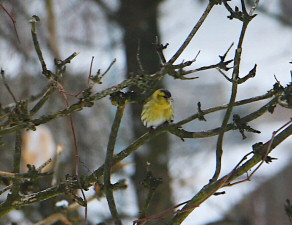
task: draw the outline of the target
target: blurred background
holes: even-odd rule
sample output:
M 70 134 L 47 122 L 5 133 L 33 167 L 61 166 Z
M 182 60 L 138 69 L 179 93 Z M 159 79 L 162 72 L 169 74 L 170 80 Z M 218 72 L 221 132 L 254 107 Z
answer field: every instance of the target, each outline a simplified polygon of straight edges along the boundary
M 39 16 L 41 21 L 37 26 L 40 45 L 49 69 L 54 71 L 54 58 L 65 59 L 74 52 L 79 52 L 78 56 L 68 65 L 62 85 L 67 92 L 75 94 L 87 87 L 87 81 L 92 56 L 95 56 L 92 71 L 94 75 L 99 68 L 103 72 L 116 57 L 117 61 L 103 80 L 103 83 L 95 86 L 95 93 L 116 84 L 127 78 L 132 73 L 140 73 L 137 61 L 137 50 L 140 45 L 140 57 L 145 71 L 149 73 L 155 72 L 161 66 L 154 47 L 156 36 L 163 44 L 170 43 L 165 52 L 167 61 L 175 53 L 203 12 L 208 2 L 207 0 L 186 0 L 182 1 L 168 0 L 59 0 L 23 0 L 21 1 L 2 1 L 2 3 L 15 20 L 20 42 L 18 40 L 11 21 L 7 14 L 2 10 L 0 14 L 0 65 L 6 74 L 6 78 L 18 100 L 37 94 L 47 86 L 48 82 L 41 73 L 41 67 L 34 49 L 31 36 L 29 20 L 33 14 Z M 113 175 L 112 183 L 125 177 L 129 186 L 126 190 L 118 191 L 116 195 L 117 207 L 126 224 L 131 224 L 138 214 L 145 201 L 146 191 L 141 183 L 145 177 L 148 161 L 153 175 L 163 179 L 150 206 L 149 215 L 188 200 L 207 183 L 214 173 L 215 161 L 216 137 L 181 141 L 177 136 L 163 135 L 141 148 L 129 158 L 123 161 L 118 172 Z M 222 224 L 246 225 L 251 224 L 261 225 L 290 224 L 284 210 L 285 199 L 292 199 L 291 182 L 291 138 L 283 143 L 271 154 L 279 160 L 263 165 L 250 182 L 224 189 L 225 195 L 210 198 L 190 215 L 183 224 L 187 225 Z M 249 25 L 244 42 L 240 76 L 244 76 L 257 64 L 257 73 L 256 77 L 239 86 L 238 100 L 265 94 L 276 82 L 274 74 L 284 87 L 292 80 L 290 75 L 292 52 L 292 0 L 267 0 L 260 2 L 256 16 Z M 73 174 L 74 166 L 73 142 L 71 129 L 67 118 L 60 118 L 40 127 L 34 132 L 23 132 L 23 171 L 27 163 L 41 166 L 49 157 L 55 158 L 59 148 L 57 166 L 54 177 L 56 183 L 61 181 L 66 174 Z M 231 85 L 216 69 L 189 75 L 200 77 L 194 80 L 177 80 L 167 76 L 158 86 L 168 88 L 174 98 L 175 123 L 197 112 L 197 102 L 201 102 L 202 110 L 229 102 Z M 108 98 L 94 103 L 93 108 L 87 108 L 73 115 L 81 161 L 81 174 L 88 174 L 103 164 L 109 134 L 115 111 Z M 199 56 L 190 69 L 216 64 L 232 43 L 236 46 L 241 29 L 241 22 L 226 18 L 229 14 L 223 6 L 215 6 L 195 37 L 176 63 L 193 59 L 200 50 Z M 272 132 L 280 127 L 291 118 L 291 110 L 277 107 L 273 114 L 267 114 L 249 124 L 254 128 L 261 131 L 261 135 L 248 133 L 244 141 L 238 131 L 228 132 L 225 136 L 222 174 L 229 172 L 245 154 L 252 150 L 251 145 L 257 142 L 266 142 L 271 138 Z M 54 213 L 54 204 L 65 197 L 59 196 L 48 201 L 12 212 L 3 219 L 0 224 L 33 224 Z M 131 105 L 126 110 L 119 133 L 116 152 L 125 148 L 146 130 L 140 121 L 141 105 Z M 110 215 L 105 198 L 97 198 L 88 204 L 90 224 L 97 224 L 104 221 L 111 225 Z M 14 136 L 9 134 L 2 139 L 4 143 L 1 147 L 0 170 L 12 171 Z M 224 112 L 220 112 L 215 115 L 206 116 L 207 121 L 194 121 L 183 127 L 191 131 L 202 131 L 218 127 L 222 122 Z M 66 107 L 57 91 L 35 117 L 54 112 Z M 243 116 L 261 107 L 265 101 L 235 108 L 234 112 Z M 2 82 L 0 82 L 0 100 L 2 107 L 13 102 Z M 79 215 L 83 215 L 84 211 L 80 209 L 75 216 L 77 225 Z M 232 48 L 227 59 L 233 59 L 235 47 Z M 231 1 L 231 6 L 239 5 L 241 1 Z M 89 197 L 95 194 L 92 189 L 86 193 Z M 77 102 L 76 98 L 68 98 L 71 103 Z M 248 8 L 254 1 L 248 0 Z M 148 224 L 162 224 L 157 221 Z

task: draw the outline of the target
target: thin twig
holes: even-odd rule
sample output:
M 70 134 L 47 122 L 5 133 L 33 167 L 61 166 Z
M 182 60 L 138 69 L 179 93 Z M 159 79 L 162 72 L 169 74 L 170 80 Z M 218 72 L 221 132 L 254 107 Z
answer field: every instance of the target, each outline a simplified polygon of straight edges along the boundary
M 47 101 L 52 94 L 53 94 L 56 89 L 56 85 L 53 83 L 51 83 L 51 84 L 48 88 L 43 94 L 41 98 L 34 106 L 30 111 L 30 115 L 33 115 L 38 112 Z
M 174 210 L 177 208 L 190 202 L 188 201 L 190 200 L 183 202 L 176 205 L 160 212 L 153 215 L 147 217 L 141 218 L 138 219 L 133 221 L 133 225 L 137 224 L 142 225 L 146 223 L 147 222 L 155 220 L 160 220 L 164 218 L 165 218 L 165 216 L 171 215 L 183 212 L 182 210 Z M 193 210 L 193 207 L 192 208 Z
M 166 63 L 166 59 L 164 55 L 163 50 L 166 49 L 169 44 L 168 43 L 165 45 L 161 44 L 159 41 L 159 39 L 157 35 L 155 39 L 156 51 L 163 65 L 164 64 Z
M 81 185 L 79 175 L 79 167 L 80 157 L 78 148 L 77 143 L 77 139 L 74 124 L 73 120 L 73 116 L 71 114 L 69 115 L 68 116 L 72 133 L 74 145 L 75 163 L 75 169 L 74 174 L 80 188 L 81 193 L 83 197 L 83 199 L 85 206 L 85 213 L 84 224 L 86 225 L 87 223 L 87 200 Z M 66 95 L 63 91 L 62 94 L 64 100 L 67 107 L 69 107 L 69 103 Z
M 21 42 L 17 31 L 16 25 L 16 21 L 12 16 L 6 9 L 1 2 L 0 5 L 1 7 L 9 17 L 11 20 L 13 24 L 14 29 L 17 39 L 20 45 Z
M 95 83 L 102 84 L 102 82 L 101 81 L 104 76 L 108 73 L 116 61 L 116 59 L 114 59 L 108 67 L 105 72 L 101 74 L 101 70 L 99 69 L 96 74 L 95 76 L 91 76 L 90 79 L 92 81 Z
M 116 59 L 114 59 L 110 64 L 104 73 L 101 74 L 100 79 L 101 80 L 110 70 L 115 63 L 116 61 Z
M 49 159 L 39 166 L 37 169 L 38 172 L 41 172 L 42 169 L 46 167 L 46 166 L 52 162 L 52 158 L 49 158 Z
M 3 82 L 7 90 L 13 99 L 16 104 L 17 104 L 17 100 L 10 88 L 5 78 L 5 72 L 2 68 L 1 70 L 1 74 Z
M 86 86 L 90 87 L 90 81 L 92 78 L 92 69 L 94 58 L 94 57 L 93 55 L 91 61 L 90 66 L 88 80 L 88 85 Z
M 184 70 L 183 75 L 186 75 L 192 73 L 196 73 L 196 72 L 208 70 L 218 68 L 219 65 L 220 67 L 221 62 L 219 62 L 219 63 L 207 66 L 203 66 L 196 69 L 185 71 Z M 223 63 L 228 64 L 233 61 L 231 60 L 230 60 Z
M 234 43 L 232 43 L 224 54 L 223 56 L 219 55 L 220 60 L 217 64 L 209 65 L 210 66 L 205 66 L 192 70 L 187 71 L 183 71 L 183 74 L 186 75 L 188 74 L 197 72 L 206 70 L 215 68 L 220 69 L 222 69 L 226 71 L 230 69 L 231 69 L 231 67 L 227 67 L 229 63 L 230 63 L 234 60 L 231 60 L 225 61 L 225 59 L 231 48 L 233 47 Z M 199 51 L 194 60 L 192 61 L 196 61 L 197 58 L 200 52 L 201 51 Z
M 172 57 L 168 62 L 169 64 L 173 64 L 182 53 L 188 45 L 201 26 L 205 20 L 212 9 L 214 5 L 213 1 L 209 1 L 209 2 L 205 10 L 200 18 L 188 36 L 178 50 Z
M 51 79 L 51 75 L 52 75 L 50 71 L 48 71 L 45 61 L 43 57 L 43 56 L 39 43 L 36 30 L 36 23 L 40 21 L 39 17 L 35 16 L 33 16 L 30 20 L 29 22 L 31 23 L 31 32 L 34 45 L 36 52 L 42 67 L 42 73 L 49 79 Z

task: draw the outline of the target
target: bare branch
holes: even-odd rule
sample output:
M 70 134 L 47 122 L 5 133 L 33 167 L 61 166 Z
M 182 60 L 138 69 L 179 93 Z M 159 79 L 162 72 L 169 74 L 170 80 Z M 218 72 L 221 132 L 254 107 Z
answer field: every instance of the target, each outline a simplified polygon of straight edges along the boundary
M 230 118 L 236 98 L 237 92 L 237 88 L 238 84 L 235 82 L 238 80 L 239 74 L 240 60 L 241 62 L 242 45 L 246 30 L 249 23 L 252 18 L 246 16 L 246 12 L 245 8 L 244 1 L 242 1 L 242 7 L 243 11 L 242 14 L 247 17 L 243 20 L 242 28 L 237 47 L 234 58 L 234 64 L 232 76 L 232 88 L 231 94 L 228 106 L 221 126 L 221 130 L 218 136 L 216 148 L 216 167 L 215 172 L 211 180 L 213 182 L 218 179 L 221 169 L 221 160 L 223 152 L 223 145 L 224 131 Z M 227 4 L 226 1 L 225 4 Z
M 125 104 L 117 106 L 117 110 L 116 113 L 109 138 L 107 149 L 106 157 L 104 165 L 104 183 L 106 196 L 110 211 L 115 221 L 115 225 L 121 225 L 122 223 L 117 210 L 113 194 L 112 185 L 110 180 L 111 174 L 111 170 L 113 163 L 113 157 L 116 141 L 117 136 L 121 121 L 125 107 Z
M 204 12 L 201 17 L 193 28 L 189 35 L 188 36 L 185 40 L 184 42 L 178 50 L 172 57 L 168 62 L 168 64 L 173 64 L 182 53 L 191 41 L 194 36 L 197 32 L 205 20 L 212 9 L 215 3 L 213 2 L 215 1 L 209 1 L 209 2 Z
M 216 191 L 223 187 L 227 184 L 239 177 L 248 171 L 261 161 L 262 161 L 262 157 L 266 152 L 269 147 L 270 141 L 268 141 L 258 150 L 263 154 L 256 154 L 250 159 L 241 166 L 235 170 L 233 170 L 228 174 L 224 176 L 220 179 L 212 183 L 206 185 L 183 207 L 182 212 L 173 217 L 171 224 L 173 225 L 177 225 L 181 224 L 184 219 L 193 211 L 194 207 L 196 207 L 213 195 Z M 292 134 L 292 125 L 290 125 L 275 137 L 272 144 L 271 149 L 272 150 Z M 240 162 L 241 163 L 242 159 Z

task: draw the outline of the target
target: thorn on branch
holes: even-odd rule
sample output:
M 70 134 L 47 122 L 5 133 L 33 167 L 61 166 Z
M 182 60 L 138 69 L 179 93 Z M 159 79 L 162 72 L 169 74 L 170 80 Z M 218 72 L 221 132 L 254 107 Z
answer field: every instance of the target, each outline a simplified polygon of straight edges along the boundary
M 266 163 L 268 164 L 272 162 L 273 160 L 277 160 L 279 158 L 270 157 L 272 156 L 267 156 L 265 160 Z
M 158 36 L 156 36 L 155 47 L 157 53 L 162 63 L 164 64 L 166 63 L 166 59 L 164 55 L 163 50 L 164 50 L 168 47 L 169 43 L 167 43 L 164 45 L 159 42 Z
M 283 95 L 284 90 L 285 90 L 284 88 L 277 79 L 275 75 L 274 75 L 276 82 L 273 86 L 273 88 L 270 92 L 274 94 L 272 95 L 279 96 L 280 96 L 278 100 L 278 102 L 281 106 L 281 103 L 284 103 L 285 105 L 285 101 L 282 101 L 283 97 L 285 94 Z M 268 111 L 269 112 L 272 114 L 273 113 L 276 106 L 276 104 L 274 104 L 269 106 Z
M 258 14 L 251 15 L 247 12 L 244 0 L 241 0 L 241 6 L 242 10 L 240 11 L 238 7 L 236 5 L 234 11 L 229 4 L 228 5 L 227 0 L 223 0 L 224 5 L 227 10 L 229 11 L 230 15 L 226 17 L 230 19 L 230 20 L 234 19 L 234 18 L 246 23 L 248 23 Z
M 216 192 L 212 195 L 216 196 L 223 195 L 227 193 L 224 191 L 220 191 L 222 192 Z
M 227 71 L 233 67 L 227 67 L 229 63 L 233 62 L 233 60 L 231 60 L 225 61 L 225 59 L 227 55 L 233 46 L 234 45 L 234 41 L 229 47 L 226 52 L 225 52 L 223 56 L 219 55 L 220 61 L 217 65 L 217 68 L 221 69 L 225 71 Z
M 254 133 L 259 133 L 257 134 L 261 133 L 261 132 L 252 128 L 248 125 L 247 126 L 247 122 L 243 122 L 240 118 L 240 116 L 238 114 L 234 114 L 233 116 L 233 120 L 236 126 L 239 130 L 244 140 L 245 138 L 246 140 L 246 137 L 244 133 L 244 131 L 246 131 Z
M 290 82 L 284 89 L 282 94 L 280 96 L 278 100 L 278 103 L 283 107 L 287 108 L 292 109 L 292 83 Z
M 191 66 L 197 59 L 201 51 L 199 50 L 197 54 L 193 60 L 191 60 L 184 62 L 181 63 L 176 65 L 172 65 L 170 66 L 174 69 L 182 69 L 188 66 Z
M 225 59 L 227 55 L 233 46 L 234 44 L 234 42 L 232 42 L 232 43 L 224 54 L 223 56 L 219 55 L 220 61 L 218 65 L 219 68 L 224 70 L 227 71 L 230 69 L 231 69 L 231 67 L 229 68 L 226 66 L 234 60 L 230 60 L 225 62 Z
M 199 50 L 198 52 L 194 59 L 189 61 L 184 62 L 184 60 L 182 63 L 175 65 L 164 65 L 167 70 L 168 70 L 167 73 L 171 76 L 175 78 L 173 79 L 190 80 L 196 79 L 199 77 L 193 77 L 187 78 L 183 76 L 191 73 L 196 71 L 184 71 L 184 68 L 190 66 L 196 61 L 198 56 L 199 56 L 200 52 Z
M 200 71 L 202 71 L 215 68 L 220 69 L 227 71 L 233 67 L 227 67 L 229 63 L 233 62 L 233 60 L 224 61 L 228 53 L 233 45 L 233 42 L 230 47 L 227 50 L 223 56 L 221 56 L 219 55 L 220 60 L 219 63 L 208 66 L 204 66 L 193 70 L 188 71 L 184 71 L 184 75 Z M 197 55 L 198 57 L 198 54 Z
M 243 83 L 249 79 L 255 77 L 256 73 L 257 64 L 255 64 L 255 65 L 249 72 L 245 77 L 239 79 L 237 82 L 239 84 Z
M 201 102 L 199 102 L 197 103 L 198 109 L 198 119 L 201 121 L 207 121 L 204 116 L 204 114 L 201 108 Z
M 275 74 L 274 77 L 276 81 L 276 82 L 273 86 L 273 91 L 276 93 L 274 94 L 280 93 L 284 91 L 284 87 L 282 86 L 280 82 L 277 78 Z
M 165 45 L 157 43 L 155 44 L 157 44 L 156 49 L 158 51 L 162 51 L 168 47 L 169 43 L 166 43 Z

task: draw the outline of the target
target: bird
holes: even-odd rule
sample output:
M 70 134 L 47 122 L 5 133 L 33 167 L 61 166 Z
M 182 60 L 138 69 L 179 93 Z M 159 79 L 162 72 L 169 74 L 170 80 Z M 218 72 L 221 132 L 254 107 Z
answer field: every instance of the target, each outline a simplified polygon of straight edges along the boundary
M 141 115 L 141 119 L 145 127 L 155 128 L 160 125 L 166 122 L 171 123 L 169 122 L 173 122 L 174 116 L 174 112 L 172 104 L 173 99 L 171 98 L 171 94 L 168 90 L 162 89 L 158 89 L 153 93 L 143 106 L 142 112 Z

